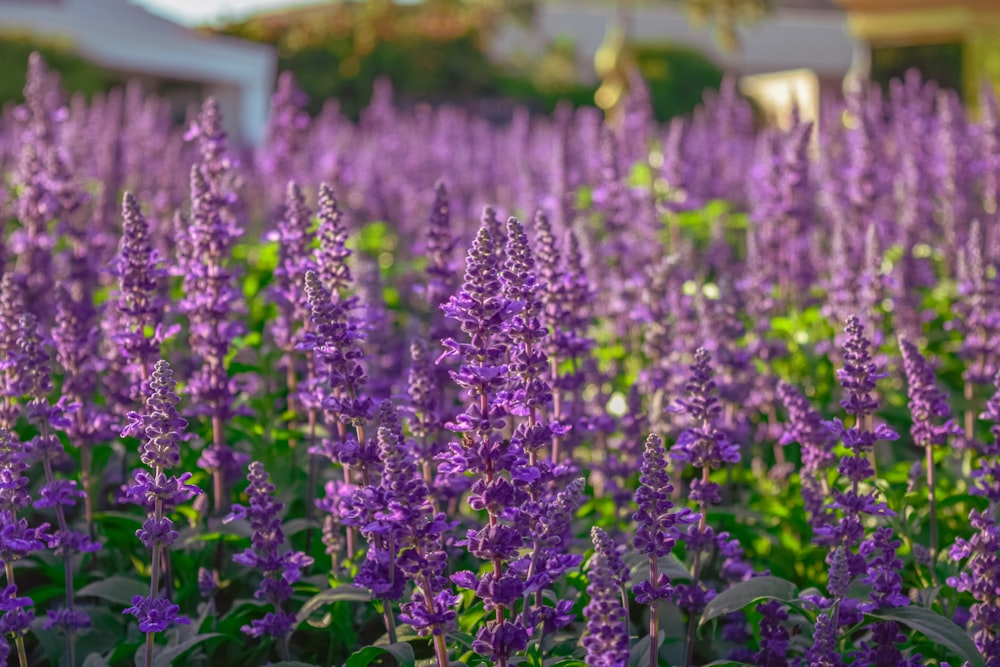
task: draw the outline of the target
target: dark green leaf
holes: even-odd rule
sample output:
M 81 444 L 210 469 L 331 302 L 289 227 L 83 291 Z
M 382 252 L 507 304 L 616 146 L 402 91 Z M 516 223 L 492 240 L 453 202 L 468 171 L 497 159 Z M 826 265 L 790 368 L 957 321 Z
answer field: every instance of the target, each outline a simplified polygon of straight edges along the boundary
M 96 597 L 124 606 L 131 606 L 134 596 L 149 596 L 149 584 L 124 576 L 113 576 L 105 579 L 92 582 L 77 591 L 77 597 Z
M 218 637 L 224 637 L 219 633 L 208 633 L 201 634 L 175 645 L 167 645 L 160 650 L 154 653 L 153 667 L 170 667 L 174 661 L 196 645 L 213 638 Z M 236 639 L 233 637 L 225 637 L 228 639 Z
M 901 623 L 920 633 L 932 641 L 948 649 L 961 659 L 968 662 L 972 667 L 984 667 L 985 662 L 972 640 L 965 631 L 949 619 L 929 609 L 915 606 L 887 609 L 868 615 L 873 618 Z
M 661 629 L 658 633 L 654 646 L 650 641 L 650 636 L 647 635 L 634 644 L 630 650 L 629 663 L 630 667 L 643 667 L 650 664 L 650 654 L 654 651 L 658 653 L 666 635 Z
M 109 662 L 105 657 L 97 653 L 89 653 L 82 664 L 82 667 L 109 667 Z
M 365 667 L 378 657 L 385 654 L 389 654 L 393 656 L 401 667 L 413 667 L 415 658 L 412 646 L 408 643 L 400 643 L 381 646 L 369 646 L 361 649 L 350 656 L 347 661 L 346 667 Z
M 748 605 L 762 599 L 775 599 L 783 601 L 790 600 L 796 595 L 797 589 L 794 583 L 777 577 L 765 576 L 753 578 L 735 585 L 715 597 L 706 607 L 700 620 L 701 625 L 712 619 L 744 608 Z
M 341 586 L 320 592 L 304 603 L 297 614 L 297 623 L 302 623 L 315 611 L 330 603 L 338 601 L 371 601 L 371 592 L 367 589 L 351 586 Z

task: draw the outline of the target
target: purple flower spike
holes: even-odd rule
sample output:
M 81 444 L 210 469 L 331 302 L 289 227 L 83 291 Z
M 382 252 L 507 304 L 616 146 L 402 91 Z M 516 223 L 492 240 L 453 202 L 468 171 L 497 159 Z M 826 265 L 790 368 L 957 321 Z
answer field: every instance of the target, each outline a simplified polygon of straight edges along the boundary
M 303 287 L 305 272 L 316 267 L 309 253 L 313 242 L 310 213 L 298 185 L 293 181 L 288 181 L 284 209 L 278 222 L 279 260 L 274 272 L 275 285 L 273 293 L 278 306 L 279 316 L 272 325 L 272 332 L 278 347 L 287 352 L 294 349 L 299 337 L 295 329 L 307 319 L 308 310 Z
M 320 185 L 318 199 L 318 222 L 317 234 L 319 241 L 315 263 L 323 286 L 335 296 L 339 296 L 340 292 L 351 285 L 353 278 L 347 261 L 353 252 L 346 247 L 348 231 L 344 221 L 344 215 L 339 208 L 337 200 L 330 186 L 324 183 Z
M 726 463 L 735 463 L 740 461 L 739 447 L 729 441 L 724 432 L 717 427 L 715 423 L 721 410 L 711 367 L 711 355 L 704 347 L 695 351 L 695 362 L 691 367 L 691 376 L 686 386 L 690 398 L 678 401 L 676 411 L 687 414 L 694 424 L 682 433 L 671 452 L 671 457 L 676 461 L 689 463 L 697 468 L 719 469 Z M 705 483 L 692 490 L 691 500 L 699 501 L 703 497 L 707 499 L 718 497 L 718 484 Z M 710 500 L 713 504 L 719 502 Z
M 179 607 L 161 594 L 160 583 L 163 550 L 170 547 L 179 535 L 167 514 L 179 503 L 185 502 L 201 492 L 200 488 L 187 483 L 192 474 L 186 472 L 179 476 L 167 475 L 165 471 L 180 464 L 179 444 L 187 423 L 175 409 L 180 399 L 175 390 L 176 385 L 170 365 L 164 359 L 155 363 L 149 380 L 145 414 L 129 413 L 129 422 L 122 432 L 123 437 L 133 435 L 143 440 L 139 450 L 142 462 L 151 468 L 151 472 L 138 470 L 133 475 L 133 482 L 125 491 L 125 498 L 148 509 L 148 517 L 136 534 L 137 538 L 152 551 L 150 595 L 133 597 L 133 605 L 122 613 L 134 615 L 139 623 L 139 630 L 148 634 L 146 656 L 148 665 L 152 657 L 152 634 L 164 631 L 173 624 L 189 624 L 187 617 L 178 615 Z
M 249 498 L 249 505 L 233 505 L 232 513 L 224 520 L 247 519 L 253 528 L 252 547 L 233 557 L 233 561 L 245 566 L 260 570 L 264 576 L 254 598 L 268 601 L 275 610 L 267 613 L 263 619 L 256 619 L 248 626 L 243 626 L 240 630 L 251 637 L 271 636 L 278 641 L 283 660 L 289 660 L 288 638 L 294 626 L 295 617 L 282 609 L 283 603 L 293 594 L 292 585 L 300 580 L 302 570 L 312 565 L 313 559 L 301 552 L 282 551 L 286 545 L 279 515 L 284 506 L 273 498 L 274 488 L 262 463 L 254 461 L 249 465 L 247 494 Z
M 950 418 L 951 412 L 947 395 L 937 387 L 934 369 L 918 350 L 914 344 L 904 338 L 900 338 L 899 343 L 908 385 L 909 406 L 913 421 L 911 432 L 915 444 L 921 447 L 939 446 L 945 444 L 949 436 L 960 433 Z
M 586 662 L 589 667 L 625 667 L 629 660 L 629 635 L 626 611 L 621 602 L 621 572 L 617 570 L 619 557 L 615 545 L 603 530 L 594 526 L 591 531 L 595 552 L 588 565 L 588 592 L 591 602 L 583 609 L 587 620 L 587 634 L 581 641 L 587 653 Z

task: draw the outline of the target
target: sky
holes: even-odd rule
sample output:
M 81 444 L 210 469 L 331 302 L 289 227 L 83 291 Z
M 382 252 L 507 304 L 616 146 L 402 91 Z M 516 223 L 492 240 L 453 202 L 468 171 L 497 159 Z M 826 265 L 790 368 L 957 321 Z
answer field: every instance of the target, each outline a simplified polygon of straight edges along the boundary
M 131 3 L 144 7 L 149 11 L 174 21 L 190 26 L 215 23 L 243 17 L 258 11 L 283 7 L 315 3 L 317 0 L 130 0 Z

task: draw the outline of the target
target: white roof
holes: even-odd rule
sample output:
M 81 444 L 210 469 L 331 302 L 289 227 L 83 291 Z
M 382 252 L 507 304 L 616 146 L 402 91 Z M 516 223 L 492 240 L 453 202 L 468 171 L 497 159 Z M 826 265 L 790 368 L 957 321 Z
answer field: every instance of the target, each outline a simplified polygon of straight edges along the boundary
M 100 0 L 0 1 L 0 25 L 5 30 L 27 29 L 40 35 L 55 35 L 70 39 L 81 55 L 102 67 L 120 72 L 200 82 L 221 88 L 235 88 L 239 99 L 235 125 L 244 139 L 256 144 L 263 139 L 270 95 L 276 75 L 276 55 L 270 47 L 229 37 L 201 34 L 154 15 L 123 0 Z

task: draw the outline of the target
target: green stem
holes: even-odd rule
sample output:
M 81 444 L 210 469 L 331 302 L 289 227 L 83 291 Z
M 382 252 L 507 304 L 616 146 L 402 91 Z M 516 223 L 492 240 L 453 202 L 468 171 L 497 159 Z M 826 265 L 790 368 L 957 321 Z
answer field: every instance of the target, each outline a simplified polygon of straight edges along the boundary
M 20 667 L 28 667 L 28 661 L 25 648 L 23 636 L 19 634 L 15 638 L 15 643 Z M 6 576 L 8 585 L 15 585 L 13 567 L 11 561 L 6 561 L 5 566 Z

